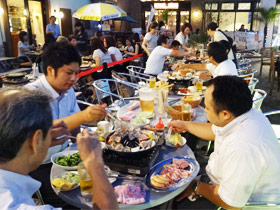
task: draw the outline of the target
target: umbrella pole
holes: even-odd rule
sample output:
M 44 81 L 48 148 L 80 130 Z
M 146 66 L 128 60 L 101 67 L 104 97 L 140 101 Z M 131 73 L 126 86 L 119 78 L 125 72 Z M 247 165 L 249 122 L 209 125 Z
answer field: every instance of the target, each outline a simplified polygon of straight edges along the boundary
M 122 33 L 122 25 L 123 21 L 121 21 L 120 30 Z

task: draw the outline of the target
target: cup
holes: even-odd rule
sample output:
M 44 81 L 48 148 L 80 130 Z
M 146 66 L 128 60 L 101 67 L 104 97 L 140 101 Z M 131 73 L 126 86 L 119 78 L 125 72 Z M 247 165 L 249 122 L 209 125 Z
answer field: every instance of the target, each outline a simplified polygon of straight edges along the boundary
M 81 162 L 78 166 L 78 173 L 80 185 L 81 192 L 82 196 L 87 197 L 93 196 L 92 195 L 92 184 L 91 179 L 83 163 Z
M 192 110 L 191 106 L 188 104 L 184 104 L 182 107 L 182 121 L 189 121 L 191 120 Z
M 142 111 L 143 112 L 153 112 L 154 108 L 154 103 L 155 95 L 153 89 L 144 87 L 144 88 L 139 89 L 140 106 Z
M 150 77 L 149 80 L 149 87 L 151 88 L 155 88 L 156 82 L 156 78 L 154 77 Z
M 203 80 L 198 79 L 196 82 L 196 87 L 197 91 L 202 91 L 203 85 Z
M 110 123 L 107 121 L 101 121 L 97 123 L 97 131 L 99 135 L 102 135 L 109 132 L 110 130 Z

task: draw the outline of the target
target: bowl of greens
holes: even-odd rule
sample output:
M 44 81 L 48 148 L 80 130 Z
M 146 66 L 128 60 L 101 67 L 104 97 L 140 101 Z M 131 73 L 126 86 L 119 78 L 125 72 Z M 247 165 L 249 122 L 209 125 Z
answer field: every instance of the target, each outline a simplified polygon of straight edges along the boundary
M 51 162 L 55 165 L 64 169 L 65 170 L 77 170 L 77 167 L 81 160 L 78 150 L 70 150 L 66 151 L 63 151 L 52 155 L 51 160 Z

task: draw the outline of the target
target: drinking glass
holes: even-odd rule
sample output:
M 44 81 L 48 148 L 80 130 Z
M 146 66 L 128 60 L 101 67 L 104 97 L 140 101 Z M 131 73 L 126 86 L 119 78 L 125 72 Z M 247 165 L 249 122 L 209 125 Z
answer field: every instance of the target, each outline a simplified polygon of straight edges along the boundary
M 203 85 L 203 80 L 200 80 L 200 79 L 196 81 L 196 87 L 197 91 L 202 91 Z
M 155 88 L 156 82 L 156 78 L 154 77 L 150 77 L 149 80 L 149 87 L 151 88 Z
M 139 89 L 139 92 L 140 104 L 142 112 L 153 112 L 154 108 L 154 103 L 155 95 L 153 89 L 144 87 L 144 88 Z
M 81 162 L 78 166 L 78 176 L 79 174 L 80 187 L 82 196 L 87 197 L 91 197 L 92 193 L 92 184 L 91 179 L 83 163 Z

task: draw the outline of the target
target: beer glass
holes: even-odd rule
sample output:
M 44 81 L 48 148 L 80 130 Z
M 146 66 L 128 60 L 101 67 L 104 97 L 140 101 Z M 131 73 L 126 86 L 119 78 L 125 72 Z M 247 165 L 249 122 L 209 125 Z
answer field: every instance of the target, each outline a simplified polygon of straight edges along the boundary
M 196 87 L 197 91 L 202 91 L 203 85 L 203 80 L 198 79 L 196 82 Z
M 182 121 L 190 121 L 191 119 L 192 111 L 192 107 L 188 104 L 184 104 L 182 107 Z
M 142 112 L 153 112 L 154 108 L 154 101 L 155 95 L 153 89 L 145 87 L 140 89 L 139 88 L 139 92 L 140 104 Z
M 156 82 L 156 78 L 154 77 L 150 77 L 149 80 L 149 87 L 151 88 L 155 88 Z
M 91 196 L 92 194 L 92 184 L 91 179 L 83 163 L 81 162 L 78 166 L 78 172 L 80 184 L 80 187 L 82 196 L 87 197 Z

